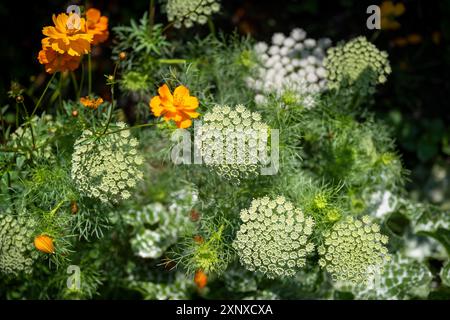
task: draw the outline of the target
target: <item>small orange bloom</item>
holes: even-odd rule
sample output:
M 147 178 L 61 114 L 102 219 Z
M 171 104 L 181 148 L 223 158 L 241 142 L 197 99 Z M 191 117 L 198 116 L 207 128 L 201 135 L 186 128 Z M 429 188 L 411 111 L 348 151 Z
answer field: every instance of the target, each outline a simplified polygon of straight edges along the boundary
M 97 9 L 91 8 L 86 11 L 86 19 L 87 33 L 93 35 L 93 39 L 92 44 L 95 45 L 102 42 L 106 41 L 109 35 L 108 26 L 108 18 L 105 16 L 101 16 L 101 12 Z
M 38 250 L 45 253 L 54 253 L 55 251 L 52 238 L 46 235 L 38 235 L 40 236 L 36 236 L 34 240 L 34 244 L 37 250 Z
M 80 56 L 90 52 L 90 45 L 94 35 L 86 33 L 86 23 L 84 18 L 80 18 L 80 28 L 70 27 L 74 24 L 68 23 L 69 17 L 66 13 L 62 13 L 57 16 L 53 15 L 53 21 L 55 26 L 44 27 L 42 33 L 47 37 L 42 40 L 42 45 L 43 49 L 50 48 L 60 54 L 67 54 L 70 56 Z
M 414 45 L 418 44 L 422 42 L 422 36 L 420 34 L 414 33 L 413 34 L 409 34 L 407 37 L 408 43 Z
M 81 97 L 80 99 L 81 105 L 82 103 L 85 107 L 96 110 L 104 101 L 102 98 L 92 98 L 88 96 L 84 97 Z
M 381 28 L 384 30 L 394 30 L 399 29 L 401 25 L 395 19 L 400 16 L 405 12 L 405 7 L 403 3 L 399 3 L 395 4 L 391 1 L 383 1 L 380 8 L 381 14 Z
M 198 99 L 196 97 L 190 96 L 189 91 L 185 86 L 179 85 L 174 91 L 173 96 L 167 85 L 165 84 L 158 89 L 159 96 L 152 97 L 150 104 L 150 109 L 156 117 L 163 116 L 165 121 L 174 120 L 178 128 L 187 128 L 191 126 L 192 122 L 191 118 L 197 118 L 200 114 L 195 111 L 199 105 Z
M 67 54 L 59 54 L 51 48 L 45 48 L 40 51 L 38 55 L 38 59 L 40 63 L 45 65 L 46 72 L 52 74 L 59 71 L 63 72 L 66 71 L 73 71 L 78 68 L 81 61 L 81 57 L 77 56 L 71 56 Z
M 197 270 L 194 277 L 194 281 L 198 288 L 201 289 L 205 287 L 207 285 L 208 279 L 207 275 L 202 271 L 201 270 Z

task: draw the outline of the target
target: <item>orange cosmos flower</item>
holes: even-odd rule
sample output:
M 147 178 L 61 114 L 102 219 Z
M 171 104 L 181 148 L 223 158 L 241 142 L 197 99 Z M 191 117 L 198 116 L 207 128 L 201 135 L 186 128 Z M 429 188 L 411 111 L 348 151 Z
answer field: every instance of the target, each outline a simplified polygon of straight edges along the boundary
M 156 117 L 163 116 L 165 121 L 174 120 L 178 128 L 187 128 L 191 126 L 192 122 L 191 118 L 197 118 L 200 114 L 195 111 L 199 105 L 198 99 L 196 97 L 190 96 L 189 91 L 187 88 L 181 85 L 176 88 L 173 95 L 167 85 L 165 84 L 158 89 L 159 96 L 152 97 L 150 104 L 150 109 Z
M 207 275 L 202 271 L 201 270 L 197 270 L 194 277 L 194 282 L 197 286 L 200 289 L 204 288 L 207 285 L 208 279 Z
M 76 56 L 71 56 L 67 54 L 59 54 L 51 48 L 45 48 L 40 51 L 38 55 L 38 59 L 40 63 L 45 65 L 46 72 L 52 74 L 59 71 L 63 72 L 66 71 L 73 71 L 78 68 L 82 57 Z
M 108 26 L 108 18 L 105 16 L 101 16 L 101 12 L 97 9 L 91 8 L 86 11 L 86 19 L 87 33 L 93 35 L 93 39 L 92 44 L 95 45 L 99 43 L 106 41 L 109 35 Z
M 69 17 L 66 13 L 62 13 L 56 16 L 54 14 L 52 18 L 55 26 L 44 27 L 42 32 L 47 37 L 42 40 L 42 46 L 44 50 L 50 48 L 60 54 L 67 54 L 70 56 L 75 56 L 79 57 L 90 52 L 90 44 L 93 39 L 93 35 L 86 32 L 86 23 L 84 18 L 80 18 L 80 29 L 74 27 L 74 24 L 68 23 Z
M 55 251 L 52 238 L 46 235 L 38 235 L 40 236 L 36 236 L 34 240 L 34 244 L 37 250 L 38 250 L 45 253 L 54 253 Z
M 82 97 L 81 96 L 80 101 L 85 107 L 96 110 L 103 102 L 104 100 L 101 98 L 96 98 L 98 99 L 92 98 L 91 98 L 88 96 L 84 97 Z

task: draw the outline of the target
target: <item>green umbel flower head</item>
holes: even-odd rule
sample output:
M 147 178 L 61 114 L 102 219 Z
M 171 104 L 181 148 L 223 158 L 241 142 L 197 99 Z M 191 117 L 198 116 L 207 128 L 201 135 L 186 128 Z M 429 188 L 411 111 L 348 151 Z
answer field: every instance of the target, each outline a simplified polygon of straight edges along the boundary
M 127 127 L 125 123 L 119 123 L 110 127 L 109 132 L 100 137 L 96 137 L 91 130 L 85 130 L 81 136 L 75 143 L 72 158 L 72 166 L 71 175 L 81 193 L 88 197 L 98 199 L 103 203 L 112 202 L 118 202 L 119 199 L 128 199 L 131 195 L 129 189 L 135 187 L 138 182 L 143 178 L 142 165 L 144 160 L 142 156 L 138 154 L 137 146 L 139 144 L 136 138 L 131 137 L 129 130 L 123 130 Z
M 33 236 L 35 224 L 33 220 L 27 218 L 22 216 L 15 216 L 4 214 L 0 216 L 0 272 L 8 274 L 16 274 L 20 272 L 31 273 L 32 271 L 32 265 L 38 254 L 33 245 Z
M 174 27 L 180 28 L 184 25 L 187 29 L 188 28 L 192 27 L 195 23 L 204 24 L 208 21 L 208 17 L 220 10 L 220 3 L 216 0 L 168 0 L 166 8 L 168 20 L 171 22 L 174 22 Z
M 241 262 L 248 270 L 261 272 L 269 278 L 284 277 L 294 276 L 298 269 L 305 266 L 307 255 L 314 250 L 314 244 L 308 240 L 313 231 L 314 221 L 311 217 L 305 217 L 304 213 L 299 209 L 294 207 L 292 203 L 280 196 L 273 200 L 266 196 L 258 199 L 254 199 L 249 209 L 245 209 L 241 211 L 240 216 L 243 223 L 240 227 L 233 245 L 237 252 Z
M 390 259 L 387 248 L 384 246 L 388 241 L 387 236 L 381 235 L 379 225 L 372 223 L 369 216 L 365 216 L 362 220 L 355 220 L 351 216 L 335 224 L 330 231 L 323 232 L 324 242 L 318 249 L 320 256 L 319 265 L 327 270 L 332 276 L 335 281 L 364 282 L 368 281 L 371 275 L 378 273 L 382 270 L 384 263 Z
M 387 75 L 391 73 L 391 69 L 388 59 L 388 55 L 385 51 L 380 51 L 364 37 L 358 37 L 343 45 L 341 45 L 328 49 L 327 56 L 324 61 L 324 65 L 327 71 L 328 88 L 333 89 L 338 89 L 350 87 L 355 87 L 355 89 L 363 94 L 372 93 L 376 85 L 386 82 Z
M 203 118 L 203 123 L 197 131 L 195 143 L 202 156 L 204 163 L 218 173 L 221 177 L 238 182 L 242 179 L 246 179 L 253 176 L 259 175 L 261 166 L 268 162 L 268 144 L 269 126 L 261 121 L 261 114 L 249 111 L 242 105 L 237 105 L 234 109 L 233 107 L 216 105 L 212 111 L 205 114 Z

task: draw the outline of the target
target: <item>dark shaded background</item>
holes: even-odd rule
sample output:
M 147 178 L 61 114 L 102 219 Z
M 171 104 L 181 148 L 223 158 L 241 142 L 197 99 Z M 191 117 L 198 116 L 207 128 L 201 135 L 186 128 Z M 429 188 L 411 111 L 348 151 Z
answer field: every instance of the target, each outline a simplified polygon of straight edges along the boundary
M 395 1 L 404 3 L 406 11 L 398 20 L 402 27 L 395 31 L 381 31 L 378 36 L 366 28 L 366 7 L 371 4 L 381 4 L 381 1 L 341 0 L 335 1 L 313 0 L 272 1 L 250 0 L 222 0 L 222 10 L 214 19 L 217 29 L 229 32 L 236 30 L 242 34 L 250 34 L 256 39 L 269 41 L 274 31 L 287 33 L 295 27 L 302 27 L 314 38 L 328 36 L 335 42 L 341 40 L 347 40 L 358 35 L 365 35 L 381 49 L 388 51 L 393 70 L 388 82 L 379 91 L 376 104 L 373 109 L 379 117 L 389 122 L 395 130 L 396 139 L 406 167 L 413 172 L 410 188 L 416 190 L 421 198 L 427 198 L 426 189 L 430 183 L 430 172 L 437 166 L 446 169 L 448 180 L 450 168 L 450 108 L 449 104 L 450 72 L 450 1 L 427 1 L 423 0 Z M 37 61 L 42 27 L 51 24 L 51 14 L 65 11 L 69 4 L 85 4 L 84 1 L 53 1 L 32 2 L 4 1 L 0 3 L 0 29 L 2 45 L 0 52 L 1 69 L 0 90 L 0 107 L 10 104 L 12 113 L 14 103 L 7 95 L 12 80 L 33 91 L 42 92 L 46 77 L 43 67 Z M 130 18 L 139 19 L 149 6 L 149 1 L 140 0 L 126 1 L 90 1 L 87 6 L 95 6 L 110 18 L 110 28 L 120 24 L 128 24 Z M 100 91 L 104 85 L 104 78 L 98 75 L 111 73 L 110 44 L 111 36 L 106 45 L 97 47 L 93 55 L 97 56 L 95 66 L 94 87 Z M 412 34 L 419 35 L 421 39 L 418 43 L 401 46 L 396 45 L 398 38 L 405 38 Z M 168 36 L 187 37 L 193 34 L 182 31 L 172 31 Z M 157 6 L 157 22 L 167 23 L 165 16 Z M 196 32 L 206 34 L 208 27 L 196 27 Z M 450 189 L 448 182 L 441 187 Z

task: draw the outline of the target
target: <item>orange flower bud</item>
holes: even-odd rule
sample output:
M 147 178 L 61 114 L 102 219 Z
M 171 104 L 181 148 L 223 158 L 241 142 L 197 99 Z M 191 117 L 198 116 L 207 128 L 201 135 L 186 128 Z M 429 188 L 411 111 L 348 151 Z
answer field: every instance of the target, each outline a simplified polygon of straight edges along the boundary
M 76 214 L 78 211 L 78 206 L 76 202 L 77 201 L 72 201 L 70 206 L 71 208 L 71 210 L 72 214 Z
M 35 237 L 34 242 L 35 247 L 40 251 L 46 253 L 54 253 L 55 251 L 52 238 L 46 235 L 40 235 Z
M 194 242 L 196 242 L 198 244 L 202 244 L 204 241 L 203 237 L 200 235 L 195 235 L 193 238 Z
M 207 285 L 208 279 L 207 275 L 202 271 L 201 270 L 197 270 L 194 277 L 194 281 L 198 288 L 201 289 L 205 287 Z
M 125 52 L 120 52 L 119 54 L 119 58 L 122 62 L 123 61 L 125 60 L 127 56 Z
M 195 222 L 199 220 L 200 218 L 200 213 L 193 209 L 192 211 L 191 209 L 190 216 L 191 221 Z
M 78 116 L 78 112 L 79 111 L 76 110 L 72 111 L 72 115 L 73 117 L 77 117 Z

